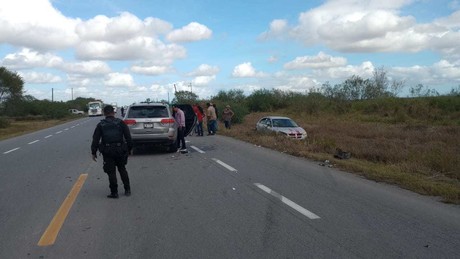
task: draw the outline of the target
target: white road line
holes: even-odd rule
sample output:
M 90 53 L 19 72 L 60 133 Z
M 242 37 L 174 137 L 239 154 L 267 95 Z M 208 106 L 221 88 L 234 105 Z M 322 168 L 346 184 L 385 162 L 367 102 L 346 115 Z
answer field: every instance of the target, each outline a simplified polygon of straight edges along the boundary
M 33 141 L 27 144 L 31 145 L 29 144 L 33 144 L 40 141 L 38 140 L 34 140 L 36 141 Z
M 254 183 L 256 186 L 279 200 L 295 210 L 299 212 L 305 216 L 311 219 L 320 219 L 320 217 L 304 208 L 294 202 L 283 196 L 279 194 L 267 187 L 259 183 Z
M 61 131 L 59 131 L 54 134 L 59 134 L 63 132 Z
M 204 154 L 205 152 L 204 151 L 200 149 L 195 146 L 192 146 L 190 147 L 200 153 Z
M 67 128 L 63 130 L 65 130 L 66 131 L 70 129 L 68 128 Z
M 45 139 L 53 136 L 51 135 L 49 135 L 45 137 Z
M 8 154 L 9 153 L 17 150 L 20 149 L 19 147 L 17 148 L 15 148 L 11 150 L 5 152 L 2 154 Z
M 238 171 L 234 168 L 215 158 L 213 158 L 213 160 L 224 167 L 230 171 L 235 172 L 236 172 Z
M 71 126 L 71 128 L 75 128 L 75 126 Z

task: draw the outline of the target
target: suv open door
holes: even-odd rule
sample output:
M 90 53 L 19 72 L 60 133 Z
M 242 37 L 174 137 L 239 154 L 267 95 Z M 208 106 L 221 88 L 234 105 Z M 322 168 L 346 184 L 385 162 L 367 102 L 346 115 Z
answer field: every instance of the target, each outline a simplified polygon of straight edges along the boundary
M 186 129 L 185 134 L 184 136 L 188 136 L 191 133 L 195 126 L 197 122 L 197 117 L 194 111 L 192 105 L 188 104 L 175 104 L 175 106 L 176 106 L 184 112 L 185 118 Z

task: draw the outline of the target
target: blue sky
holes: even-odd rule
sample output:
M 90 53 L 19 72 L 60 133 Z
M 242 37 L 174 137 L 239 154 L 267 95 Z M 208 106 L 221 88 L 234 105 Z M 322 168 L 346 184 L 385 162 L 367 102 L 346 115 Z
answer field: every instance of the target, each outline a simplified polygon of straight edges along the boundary
M 171 0 L 167 1 L 145 0 L 0 0 L 0 65 L 20 74 L 24 79 L 26 93 L 40 99 L 50 99 L 67 101 L 78 96 L 99 98 L 108 103 L 128 104 L 149 98 L 153 100 L 172 100 L 175 86 L 177 90 L 191 90 L 203 99 L 212 97 L 222 90 L 240 89 L 249 94 L 258 89 L 279 89 L 289 91 L 306 92 L 327 82 L 332 84 L 339 83 L 354 75 L 372 79 L 373 70 L 384 67 L 390 80 L 405 83 L 399 95 L 406 96 L 410 88 L 420 83 L 443 94 L 460 85 L 460 0 L 430 0 L 336 0 L 322 1 L 266 0 L 225 1 L 207 0 Z

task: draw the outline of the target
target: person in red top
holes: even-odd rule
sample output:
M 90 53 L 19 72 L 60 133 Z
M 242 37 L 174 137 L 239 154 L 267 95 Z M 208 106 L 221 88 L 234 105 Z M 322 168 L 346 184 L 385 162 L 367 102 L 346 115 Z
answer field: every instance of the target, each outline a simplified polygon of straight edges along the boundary
M 197 124 L 195 130 L 196 128 L 196 132 L 197 136 L 203 136 L 203 122 L 204 114 L 203 110 L 199 104 L 197 103 L 193 105 L 193 109 L 197 117 Z

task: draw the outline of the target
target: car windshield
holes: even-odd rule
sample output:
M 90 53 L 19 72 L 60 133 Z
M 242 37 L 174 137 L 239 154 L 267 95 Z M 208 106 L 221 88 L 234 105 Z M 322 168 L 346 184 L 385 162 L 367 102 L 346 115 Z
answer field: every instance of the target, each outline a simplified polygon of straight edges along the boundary
M 293 121 L 289 119 L 273 119 L 272 122 L 274 127 L 298 127 L 298 125 Z
M 128 116 L 130 118 L 156 118 L 169 117 L 167 108 L 164 106 L 134 106 L 129 109 Z

